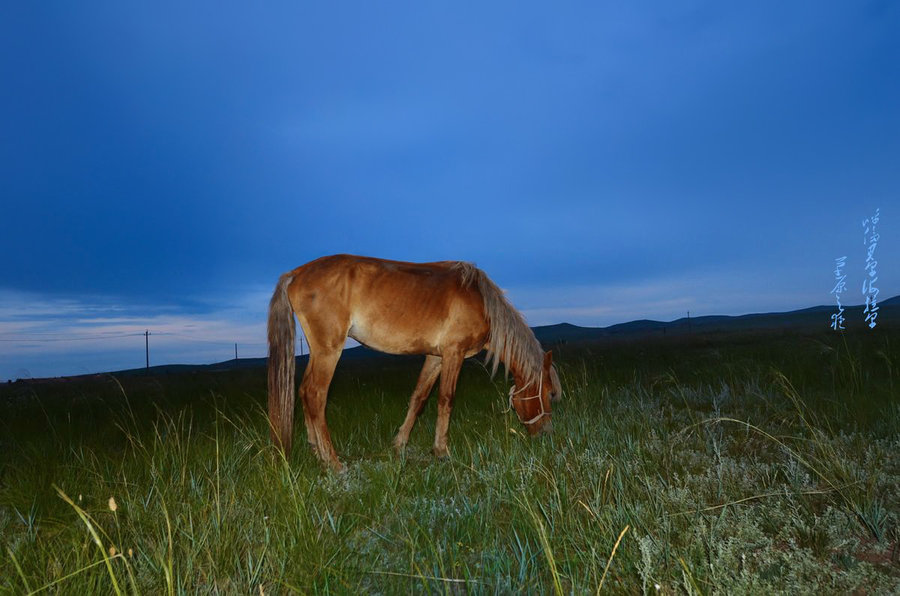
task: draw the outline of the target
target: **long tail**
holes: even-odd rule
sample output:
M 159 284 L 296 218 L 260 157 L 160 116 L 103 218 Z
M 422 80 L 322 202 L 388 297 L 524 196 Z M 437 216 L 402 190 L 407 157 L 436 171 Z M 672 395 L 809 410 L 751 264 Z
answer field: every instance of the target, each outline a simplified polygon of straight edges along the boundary
M 291 452 L 294 406 L 295 353 L 294 351 L 295 329 L 294 314 L 289 299 L 287 289 L 293 278 L 292 273 L 285 273 L 280 278 L 270 302 L 268 321 L 268 342 L 269 346 L 268 365 L 268 404 L 271 435 L 273 442 L 287 455 Z

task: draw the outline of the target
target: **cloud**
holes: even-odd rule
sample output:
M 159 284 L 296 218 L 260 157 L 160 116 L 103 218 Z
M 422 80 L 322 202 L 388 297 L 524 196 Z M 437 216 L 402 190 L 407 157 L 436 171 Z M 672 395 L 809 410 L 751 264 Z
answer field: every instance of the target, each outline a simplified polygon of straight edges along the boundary
M 233 358 L 235 342 L 241 357 L 264 356 L 266 352 L 265 325 L 268 291 L 250 290 L 238 295 L 227 305 L 208 305 L 204 313 L 193 313 L 175 304 L 152 306 L 119 302 L 110 297 L 54 297 L 2 289 L 0 298 L 0 378 L 23 376 L 22 372 L 35 377 L 91 373 L 143 366 L 145 360 L 144 331 L 150 330 L 151 364 L 184 363 L 209 363 Z
M 0 379 L 27 376 L 36 377 L 81 374 L 143 367 L 145 360 L 144 331 L 150 330 L 150 364 L 205 364 L 232 359 L 236 342 L 240 358 L 266 356 L 266 317 L 271 288 L 259 286 L 234 290 L 214 297 L 190 296 L 183 303 L 143 304 L 107 296 L 58 297 L 0 289 Z M 522 311 L 531 326 L 567 322 L 584 326 L 607 326 L 639 319 L 670 321 L 686 316 L 729 315 L 790 310 L 830 303 L 831 265 L 828 261 L 820 272 L 804 267 L 781 272 L 790 283 L 776 283 L 765 262 L 737 270 L 708 269 L 690 273 L 655 275 L 594 283 L 508 286 L 507 293 L 512 303 Z M 896 294 L 886 287 L 883 296 Z

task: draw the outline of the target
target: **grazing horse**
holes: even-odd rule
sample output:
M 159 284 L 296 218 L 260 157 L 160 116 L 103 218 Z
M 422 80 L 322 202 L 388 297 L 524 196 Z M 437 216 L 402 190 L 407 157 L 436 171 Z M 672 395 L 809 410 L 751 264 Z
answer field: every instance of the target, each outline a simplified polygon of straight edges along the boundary
M 412 395 L 406 417 L 394 440 L 395 449 L 402 450 L 436 380 L 441 377 L 433 453 L 439 457 L 448 456 L 447 433 L 457 380 L 464 359 L 486 349 L 494 374 L 501 360 L 516 382 L 510 390 L 509 403 L 531 435 L 551 430 L 551 402 L 561 398 L 561 389 L 550 351 L 545 353 L 522 317 L 485 273 L 470 263 L 450 261 L 419 264 L 348 255 L 322 257 L 282 275 L 271 299 L 268 322 L 268 405 L 272 439 L 287 455 L 291 450 L 294 408 L 295 336 L 295 314 L 308 340 L 310 356 L 299 390 L 309 442 L 323 462 L 338 470 L 343 469 L 333 446 L 325 419 L 327 392 L 347 337 L 380 351 L 395 354 L 426 354 L 425 362 Z

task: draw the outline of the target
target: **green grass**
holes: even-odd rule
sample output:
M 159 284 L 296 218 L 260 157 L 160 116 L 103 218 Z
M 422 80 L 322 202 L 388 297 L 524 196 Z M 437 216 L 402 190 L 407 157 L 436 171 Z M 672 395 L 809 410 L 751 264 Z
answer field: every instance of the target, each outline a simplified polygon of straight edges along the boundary
M 326 473 L 305 446 L 303 423 L 297 419 L 298 447 L 287 461 L 269 445 L 263 370 L 9 386 L 0 393 L 0 592 L 19 593 L 437 593 L 649 593 L 888 593 L 900 591 L 898 532 L 900 513 L 900 399 L 897 394 L 900 336 L 881 327 L 872 335 L 777 338 L 581 347 L 566 345 L 557 350 L 566 396 L 554 413 L 554 434 L 529 440 L 512 413 L 503 413 L 506 385 L 499 376 L 492 381 L 476 361 L 465 365 L 450 428 L 451 459 L 439 462 L 430 455 L 436 408 L 433 398 L 419 420 L 404 456 L 393 455 L 390 442 L 404 415 L 420 361 L 383 360 L 340 365 L 329 402 L 328 421 L 347 473 Z

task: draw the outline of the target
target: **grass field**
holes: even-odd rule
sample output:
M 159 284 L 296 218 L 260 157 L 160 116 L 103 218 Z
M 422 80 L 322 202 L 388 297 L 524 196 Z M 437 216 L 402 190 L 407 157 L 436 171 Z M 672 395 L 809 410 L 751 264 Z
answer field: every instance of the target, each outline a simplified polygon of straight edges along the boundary
M 51 384 L 16 384 L 0 390 L 0 592 L 90 594 L 474 593 L 789 594 L 900 593 L 900 333 L 879 327 L 875 334 L 740 338 L 594 346 L 562 345 L 556 353 L 566 394 L 554 412 L 554 434 L 530 440 L 512 413 L 504 413 L 506 384 L 501 374 L 491 380 L 478 361 L 465 363 L 450 427 L 450 460 L 437 461 L 430 455 L 436 406 L 432 398 L 414 430 L 405 456 L 393 455 L 390 442 L 404 415 L 420 359 L 361 360 L 340 366 L 329 400 L 328 420 L 336 448 L 349 469 L 339 476 L 325 472 L 304 446 L 302 421 L 297 419 L 298 446 L 287 462 L 268 444 L 263 370 L 143 377 L 102 378 Z

